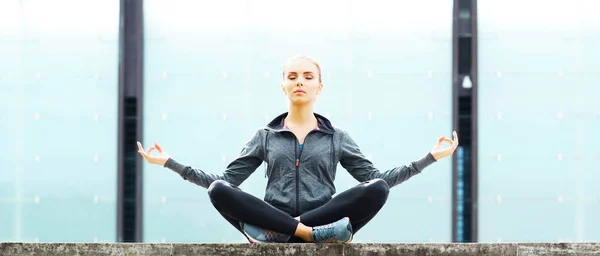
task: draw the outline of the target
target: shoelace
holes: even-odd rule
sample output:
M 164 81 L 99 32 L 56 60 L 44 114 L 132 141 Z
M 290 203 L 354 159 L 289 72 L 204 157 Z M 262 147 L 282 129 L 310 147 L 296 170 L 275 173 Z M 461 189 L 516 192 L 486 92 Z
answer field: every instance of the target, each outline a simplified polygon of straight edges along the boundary
M 316 242 L 329 242 L 337 240 L 334 233 L 335 229 L 335 228 L 333 224 L 328 224 L 328 225 L 321 227 L 316 228 L 314 231 L 314 240 L 316 240 Z

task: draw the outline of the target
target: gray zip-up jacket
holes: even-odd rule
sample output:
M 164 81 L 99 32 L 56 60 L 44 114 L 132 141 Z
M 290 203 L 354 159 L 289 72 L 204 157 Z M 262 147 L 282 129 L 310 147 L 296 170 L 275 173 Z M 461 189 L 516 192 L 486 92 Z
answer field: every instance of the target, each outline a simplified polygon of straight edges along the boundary
M 329 201 L 336 192 L 334 182 L 338 163 L 360 182 L 378 178 L 385 180 L 390 188 L 405 181 L 436 161 L 430 153 L 419 159 L 398 167 L 383 172 L 374 167 L 371 161 L 364 157 L 359 148 L 347 132 L 337 127 L 333 127 L 328 119 L 315 113 L 318 123 L 317 129 L 309 132 L 305 139 L 301 151 L 297 138 L 283 123 L 287 113 L 283 113 L 271 121 L 266 127 L 259 129 L 241 151 L 240 155 L 227 166 L 223 174 L 218 175 L 209 173 L 199 169 L 184 165 L 171 158 L 166 162 L 165 167 L 177 172 L 184 179 L 203 187 L 207 189 L 214 180 L 223 180 L 238 186 L 252 174 L 264 161 L 267 165 L 266 175 L 268 180 L 264 201 L 295 217 L 320 206 Z

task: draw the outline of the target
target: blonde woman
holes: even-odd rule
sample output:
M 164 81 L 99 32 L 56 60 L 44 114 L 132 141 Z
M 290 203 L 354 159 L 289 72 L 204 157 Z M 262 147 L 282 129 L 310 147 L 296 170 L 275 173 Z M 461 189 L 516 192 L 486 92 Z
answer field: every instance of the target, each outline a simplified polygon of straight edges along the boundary
M 432 150 L 419 159 L 386 171 L 380 171 L 365 157 L 348 133 L 332 124 L 327 118 L 313 111 L 314 104 L 322 90 L 321 68 L 317 62 L 307 56 L 299 56 L 289 60 L 283 65 L 281 91 L 289 99 L 288 111 L 276 117 L 263 128 L 259 129 L 245 146 L 238 157 L 230 163 L 222 174 L 216 175 L 180 163 L 171 157 L 156 143 L 145 151 L 138 141 L 139 152 L 149 163 L 163 166 L 176 172 L 184 179 L 208 189 L 209 196 L 215 209 L 252 243 L 286 242 L 349 243 L 354 235 L 374 217 L 386 202 L 390 188 L 404 182 L 441 158 L 452 155 L 458 145 L 457 133 L 453 131 L 453 139 L 440 137 Z M 268 181 L 264 201 L 241 190 L 237 187 L 252 174 L 265 161 L 267 165 Z M 333 197 L 336 191 L 334 184 L 336 169 L 338 162 L 358 181 L 358 185 Z M 445 142 L 450 143 L 447 147 L 441 146 Z M 150 154 L 157 149 L 158 155 Z

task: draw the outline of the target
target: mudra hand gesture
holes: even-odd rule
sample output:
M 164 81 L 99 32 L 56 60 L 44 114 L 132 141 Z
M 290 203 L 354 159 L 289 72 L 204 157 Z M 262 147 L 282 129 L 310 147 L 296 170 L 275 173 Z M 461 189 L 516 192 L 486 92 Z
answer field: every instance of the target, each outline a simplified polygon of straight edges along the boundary
M 145 151 L 144 150 L 141 143 L 137 141 L 138 149 L 138 153 L 140 153 L 148 163 L 153 164 L 164 166 L 168 159 L 169 159 L 169 155 L 156 143 Z M 157 150 L 159 154 L 157 155 L 151 155 L 152 151 L 156 149 Z
M 438 140 L 436 144 L 434 146 L 431 151 L 431 153 L 436 160 L 452 155 L 453 153 L 456 149 L 458 145 L 458 137 L 456 131 L 454 131 L 453 134 L 454 139 L 446 138 L 445 136 L 441 136 Z M 442 146 L 443 142 L 447 142 L 451 145 L 450 146 L 445 148 Z

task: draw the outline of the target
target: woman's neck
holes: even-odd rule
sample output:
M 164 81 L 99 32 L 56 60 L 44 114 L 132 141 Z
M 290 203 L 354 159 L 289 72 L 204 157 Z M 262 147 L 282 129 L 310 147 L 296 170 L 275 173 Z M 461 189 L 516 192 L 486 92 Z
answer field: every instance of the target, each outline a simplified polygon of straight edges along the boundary
M 286 124 L 290 125 L 294 127 L 301 126 L 316 125 L 317 121 L 313 111 L 313 104 L 301 105 L 296 105 L 290 104 L 287 117 L 285 119 Z

